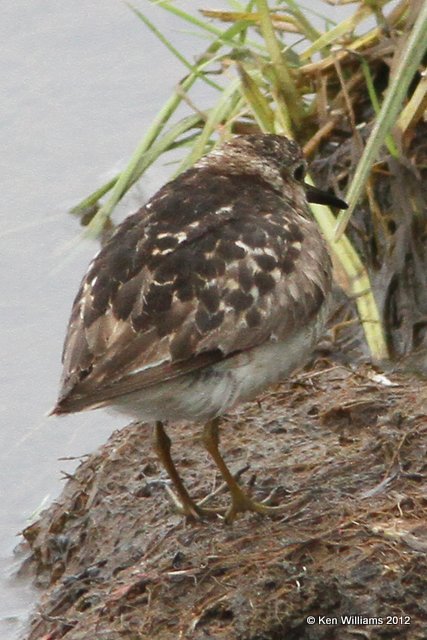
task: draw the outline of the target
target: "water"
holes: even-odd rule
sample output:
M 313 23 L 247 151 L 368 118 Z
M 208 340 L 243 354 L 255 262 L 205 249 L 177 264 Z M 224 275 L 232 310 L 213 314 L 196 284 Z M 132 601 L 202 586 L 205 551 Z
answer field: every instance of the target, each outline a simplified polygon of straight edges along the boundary
M 79 456 L 95 449 L 107 439 L 113 428 L 125 424 L 101 411 L 57 419 L 44 416 L 55 401 L 60 370 L 60 354 L 71 303 L 84 269 L 98 245 L 85 240 L 76 251 L 69 251 L 77 235 L 77 221 L 64 212 L 114 173 L 117 166 L 124 162 L 185 70 L 121 2 L 101 0 L 50 0 L 23 0 L 3 5 L 0 29 L 1 103 L 1 193 L 0 262 L 1 268 L 0 397 L 1 427 L 0 460 L 0 636 L 3 640 L 18 637 L 19 622 L 25 619 L 36 596 L 29 585 L 13 576 L 17 565 L 12 552 L 19 539 L 16 534 L 25 527 L 31 515 L 44 501 L 48 503 L 62 490 L 61 470 L 72 471 L 77 461 L 59 461 L 62 456 Z M 187 34 L 171 31 L 178 21 L 160 10 L 150 11 L 157 25 L 171 33 L 176 43 L 190 54 L 205 44 L 195 44 Z M 141 200 L 161 184 L 172 169 L 160 166 L 138 192 Z
M 0 393 L 1 430 L 0 453 L 0 638 L 10 640 L 20 636 L 20 628 L 37 596 L 29 584 L 15 575 L 18 562 L 12 552 L 19 539 L 16 534 L 26 526 L 33 512 L 56 497 L 62 488 L 61 469 L 71 473 L 77 462 L 58 458 L 80 456 L 91 451 L 105 441 L 113 429 L 126 423 L 99 411 L 57 419 L 45 415 L 55 401 L 60 370 L 60 353 L 71 302 L 86 265 L 98 246 L 87 239 L 75 249 L 77 222 L 65 211 L 116 172 L 118 166 L 125 161 L 178 80 L 186 74 L 183 65 L 173 58 L 121 1 L 109 0 L 19 0 L 3 4 L 0 28 L 1 189 L 0 266 L 1 270 Z M 140 0 L 139 4 L 190 58 L 207 45 L 191 36 L 174 17 Z M 131 211 L 163 182 L 172 169 L 161 165 L 151 173 L 128 206 Z M 182 8 L 205 6 L 220 8 L 226 5 L 217 0 L 202 2 L 178 2 Z

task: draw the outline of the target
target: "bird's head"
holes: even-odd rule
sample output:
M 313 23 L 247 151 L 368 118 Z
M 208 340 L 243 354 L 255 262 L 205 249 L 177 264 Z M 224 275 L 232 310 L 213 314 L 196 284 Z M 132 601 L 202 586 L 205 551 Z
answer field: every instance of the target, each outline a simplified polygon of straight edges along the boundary
M 262 180 L 276 190 L 282 193 L 292 191 L 304 197 L 308 202 L 328 205 L 337 208 L 344 209 L 348 207 L 344 201 L 333 194 L 317 188 L 305 182 L 307 164 L 300 147 L 293 141 L 284 136 L 269 134 L 253 134 L 236 136 L 214 150 L 197 163 L 195 167 L 225 170 L 229 173 L 251 176 Z

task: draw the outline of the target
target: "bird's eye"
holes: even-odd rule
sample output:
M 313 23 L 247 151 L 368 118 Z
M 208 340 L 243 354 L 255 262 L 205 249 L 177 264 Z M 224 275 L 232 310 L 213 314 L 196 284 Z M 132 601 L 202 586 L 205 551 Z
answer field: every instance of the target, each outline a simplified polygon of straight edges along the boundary
M 301 182 L 304 180 L 305 174 L 305 166 L 302 162 L 301 164 L 297 165 L 294 170 L 293 172 L 293 176 L 296 181 Z

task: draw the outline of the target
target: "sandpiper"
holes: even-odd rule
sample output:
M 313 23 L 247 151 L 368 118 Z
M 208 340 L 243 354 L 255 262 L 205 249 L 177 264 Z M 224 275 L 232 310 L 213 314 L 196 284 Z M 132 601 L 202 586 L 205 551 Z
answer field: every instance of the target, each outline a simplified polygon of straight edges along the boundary
M 308 201 L 346 208 L 345 201 L 304 183 L 306 163 L 297 144 L 283 136 L 268 134 L 236 136 L 201 159 L 195 166 L 161 188 L 140 210 L 126 219 L 92 261 L 74 301 L 63 353 L 63 372 L 60 395 L 53 413 L 61 414 L 109 405 L 139 419 L 153 421 L 155 447 L 178 495 L 182 512 L 197 518 L 212 513 L 192 500 L 173 462 L 170 441 L 164 429 L 165 421 L 188 420 L 204 424 L 203 441 L 231 492 L 232 502 L 224 518 L 231 522 L 238 513 L 249 510 L 269 514 L 281 508 L 257 502 L 244 492 L 228 469 L 219 450 L 219 417 L 239 402 L 250 400 L 270 385 L 281 381 L 305 362 L 324 328 L 331 288 L 331 264 L 326 245 L 311 214 Z

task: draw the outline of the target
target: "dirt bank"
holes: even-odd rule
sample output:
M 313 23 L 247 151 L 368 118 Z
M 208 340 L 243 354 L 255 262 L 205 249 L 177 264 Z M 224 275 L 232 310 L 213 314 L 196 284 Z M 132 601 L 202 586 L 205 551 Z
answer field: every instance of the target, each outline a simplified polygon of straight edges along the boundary
M 426 384 L 419 379 L 401 374 L 379 379 L 367 365 L 354 370 L 322 360 L 315 368 L 265 394 L 258 403 L 244 405 L 223 420 L 223 453 L 235 472 L 249 465 L 240 480 L 260 500 L 274 491 L 273 502 L 288 504 L 284 514 L 273 519 L 247 514 L 228 527 L 219 519 L 203 523 L 185 522 L 173 510 L 165 490 L 166 479 L 151 448 L 148 425 L 133 424 L 112 436 L 105 446 L 82 462 L 74 476 L 68 480 L 62 495 L 39 520 L 24 532 L 33 554 L 25 569 L 33 571 L 43 592 L 28 635 L 29 640 L 137 639 L 170 640 L 179 638 L 240 640 L 392 638 L 425 639 L 427 626 L 427 577 Z M 200 429 L 191 424 L 170 425 L 175 458 L 193 496 L 201 498 L 218 487 L 219 479 L 198 440 Z M 332 618 L 329 624 L 307 624 L 307 616 Z M 384 622 L 355 618 L 343 624 L 341 615 L 381 618 Z M 211 502 L 227 504 L 227 492 L 220 492 Z

